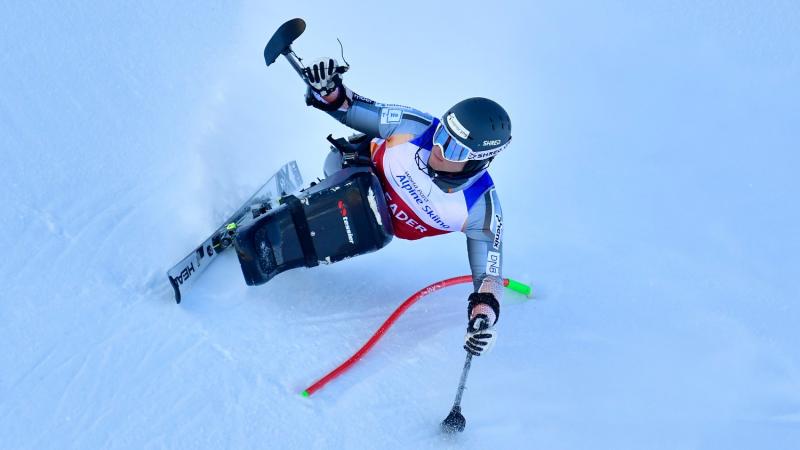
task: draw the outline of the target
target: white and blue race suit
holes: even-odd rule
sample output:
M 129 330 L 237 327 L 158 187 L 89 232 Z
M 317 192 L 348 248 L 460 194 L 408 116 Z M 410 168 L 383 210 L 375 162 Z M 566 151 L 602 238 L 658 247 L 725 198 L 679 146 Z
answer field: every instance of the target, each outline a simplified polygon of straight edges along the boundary
M 395 235 L 399 238 L 413 240 L 458 231 L 465 233 L 467 238 L 467 250 L 475 292 L 492 292 L 499 301 L 502 291 L 502 241 L 503 221 L 499 200 L 491 177 L 486 169 L 470 177 L 454 181 L 430 176 L 425 168 L 432 149 L 432 137 L 440 119 L 410 107 L 392 104 L 382 104 L 358 95 L 345 87 L 346 99 L 338 109 L 326 112 L 342 123 L 373 138 L 370 147 L 372 160 L 384 189 L 388 205 L 391 210 Z M 318 94 L 310 92 L 318 102 L 325 102 Z

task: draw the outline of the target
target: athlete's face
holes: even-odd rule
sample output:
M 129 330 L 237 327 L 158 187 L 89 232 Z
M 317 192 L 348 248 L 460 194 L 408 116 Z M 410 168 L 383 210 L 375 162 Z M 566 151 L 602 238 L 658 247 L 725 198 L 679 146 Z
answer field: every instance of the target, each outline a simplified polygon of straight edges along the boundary
M 455 162 L 449 161 L 444 158 L 443 152 L 441 147 L 435 144 L 432 148 L 431 155 L 429 159 L 429 164 L 431 168 L 437 171 L 454 173 L 462 171 L 466 165 L 466 161 L 460 162 Z

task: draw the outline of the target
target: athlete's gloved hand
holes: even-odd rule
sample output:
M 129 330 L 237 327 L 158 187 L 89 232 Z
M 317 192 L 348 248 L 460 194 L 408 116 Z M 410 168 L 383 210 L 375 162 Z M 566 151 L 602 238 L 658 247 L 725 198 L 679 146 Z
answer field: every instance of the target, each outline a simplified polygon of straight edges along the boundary
M 496 331 L 494 326 L 499 316 L 499 303 L 496 298 L 492 293 L 482 292 L 470 293 L 468 307 L 468 325 L 464 348 L 468 352 L 475 356 L 479 356 L 490 351 L 494 344 L 496 339 Z
M 490 322 L 486 315 L 480 314 L 469 321 L 465 338 L 465 342 L 464 349 L 474 356 L 479 356 L 488 353 L 494 345 L 496 338 L 496 331 L 494 327 L 490 326 Z
M 342 83 L 342 74 L 347 71 L 347 66 L 340 66 L 334 58 L 327 57 L 320 58 L 312 62 L 312 64 L 304 68 L 303 72 L 310 84 L 312 89 L 323 96 L 331 95 Z

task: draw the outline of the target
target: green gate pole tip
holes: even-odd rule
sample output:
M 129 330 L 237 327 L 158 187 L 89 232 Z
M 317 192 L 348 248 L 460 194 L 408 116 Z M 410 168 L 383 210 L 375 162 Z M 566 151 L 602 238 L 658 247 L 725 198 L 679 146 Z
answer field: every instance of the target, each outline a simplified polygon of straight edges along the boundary
M 515 280 L 508 278 L 508 283 L 507 288 L 522 294 L 528 297 L 528 298 L 532 298 L 532 291 L 531 286 L 525 284 Z
M 304 390 L 301 394 L 302 397 L 306 398 L 310 396 L 310 395 L 307 390 Z

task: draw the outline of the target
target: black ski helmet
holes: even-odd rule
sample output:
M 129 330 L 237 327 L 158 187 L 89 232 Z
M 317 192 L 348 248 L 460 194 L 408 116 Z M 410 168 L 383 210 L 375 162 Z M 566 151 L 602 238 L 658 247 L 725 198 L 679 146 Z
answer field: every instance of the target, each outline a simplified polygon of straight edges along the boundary
M 511 139 L 511 123 L 508 115 L 504 108 L 497 103 L 489 99 L 480 97 L 472 97 L 459 102 L 445 112 L 442 118 L 442 123 L 450 135 L 472 151 L 471 156 L 463 170 L 462 174 L 473 174 L 486 168 L 496 155 L 506 147 Z

